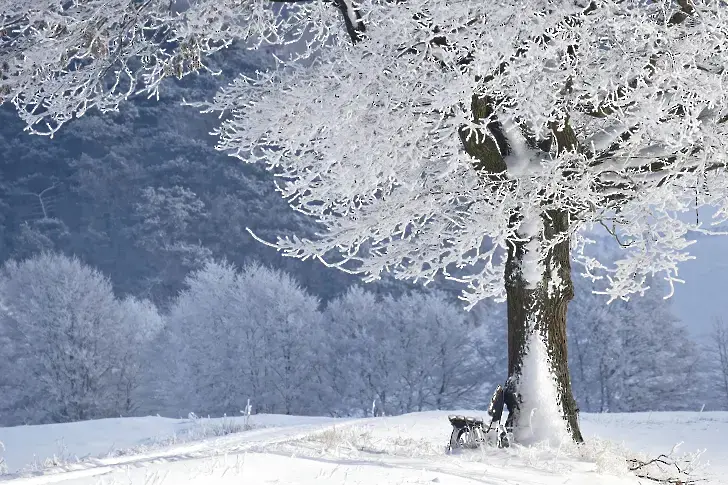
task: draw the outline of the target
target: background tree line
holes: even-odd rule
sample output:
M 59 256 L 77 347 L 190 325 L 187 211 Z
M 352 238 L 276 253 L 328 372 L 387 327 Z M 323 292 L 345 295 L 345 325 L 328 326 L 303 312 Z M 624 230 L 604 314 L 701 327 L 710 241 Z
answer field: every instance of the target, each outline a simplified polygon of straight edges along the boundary
M 396 296 L 376 294 L 356 285 L 324 305 L 288 274 L 253 262 L 241 268 L 224 261 L 209 261 L 186 276 L 182 290 L 160 311 L 151 301 L 116 296 L 107 277 L 75 258 L 45 252 L 23 261 L 8 260 L 0 273 L 0 425 L 48 423 L 116 416 L 159 414 L 169 416 L 238 414 L 250 398 L 255 412 L 345 416 L 375 413 L 394 414 L 433 409 L 484 408 L 491 389 L 503 379 L 507 357 L 501 306 L 479 307 L 468 313 L 444 291 L 406 292 Z M 703 353 L 688 337 L 657 292 L 649 292 L 641 299 L 604 305 L 599 296 L 580 288 L 570 314 L 570 357 L 574 366 L 573 385 L 582 411 L 611 412 L 717 409 L 728 409 L 725 359 L 726 325 L 718 325 L 711 353 Z

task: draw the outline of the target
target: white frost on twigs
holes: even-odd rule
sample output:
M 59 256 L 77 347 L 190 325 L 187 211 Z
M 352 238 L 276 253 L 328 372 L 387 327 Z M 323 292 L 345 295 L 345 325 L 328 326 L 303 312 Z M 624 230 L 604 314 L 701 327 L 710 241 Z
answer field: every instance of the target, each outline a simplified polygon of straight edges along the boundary
M 399 278 L 430 282 L 442 274 L 467 284 L 463 297 L 471 307 L 484 297 L 505 298 L 503 277 L 507 252 L 521 237 L 514 216 L 568 213 L 569 228 L 561 237 L 578 239 L 582 230 L 607 228 L 625 247 L 615 265 L 596 264 L 580 252 L 584 244 L 574 244 L 574 258 L 592 275 L 610 282 L 604 291 L 613 299 L 645 291 L 647 279 L 659 274 L 671 285 L 679 281 L 678 265 L 689 258 L 688 247 L 695 233 L 705 234 L 728 218 L 728 94 L 725 79 L 728 11 L 719 0 L 646 2 L 562 2 L 555 9 L 551 0 L 473 2 L 468 0 L 408 0 L 407 5 L 369 0 L 345 3 L 347 12 L 358 11 L 365 28 L 357 45 L 352 45 L 333 2 L 270 2 L 266 0 L 192 0 L 188 2 L 108 0 L 0 0 L 0 97 L 16 106 L 29 130 L 53 135 L 60 125 L 92 108 L 110 111 L 135 92 L 156 95 L 164 78 L 205 70 L 206 57 L 239 41 L 252 48 L 280 49 L 273 69 L 234 81 L 200 109 L 224 114 L 218 147 L 243 160 L 263 163 L 278 176 L 280 194 L 297 210 L 317 220 L 322 234 L 314 240 L 281 237 L 274 245 L 285 254 L 300 258 L 314 257 L 374 281 L 386 270 Z M 487 174 L 464 149 L 462 138 L 497 144 L 506 173 Z M 714 206 L 714 221 L 694 220 L 695 206 Z M 570 129 L 579 149 L 560 150 L 555 141 L 568 135 Z M 473 95 L 493 103 L 473 114 Z M 554 241 L 537 248 L 543 258 Z
M 706 450 L 700 450 L 690 453 L 678 454 L 678 448 L 683 444 L 678 442 L 669 453 L 656 456 L 649 456 L 645 455 L 627 458 L 628 470 L 638 477 L 657 483 L 671 485 L 695 485 L 706 480 L 699 478 L 699 473 L 704 470 L 706 463 L 701 461 L 701 457 Z

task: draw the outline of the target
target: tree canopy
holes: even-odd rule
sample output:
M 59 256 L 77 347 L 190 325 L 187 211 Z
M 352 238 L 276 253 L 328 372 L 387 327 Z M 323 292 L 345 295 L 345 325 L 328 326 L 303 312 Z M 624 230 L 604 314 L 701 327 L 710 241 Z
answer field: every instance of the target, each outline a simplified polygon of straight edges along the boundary
M 163 78 L 205 69 L 205 56 L 242 39 L 257 48 L 300 42 L 279 58 L 278 66 L 254 78 L 242 77 L 220 92 L 207 108 L 234 114 L 222 124 L 220 147 L 248 161 L 261 159 L 280 175 L 282 194 L 297 208 L 319 219 L 327 228 L 319 240 L 280 240 L 278 246 L 299 257 L 329 255 L 331 262 L 375 278 L 386 268 L 404 277 L 432 279 L 436 273 L 465 267 L 471 304 L 485 296 L 503 296 L 504 249 L 520 236 L 512 218 L 566 210 L 572 223 L 562 237 L 571 237 L 584 227 L 600 222 L 616 234 L 629 250 L 611 271 L 610 295 L 618 297 L 643 289 L 648 274 L 661 273 L 670 280 L 676 279 L 676 264 L 685 259 L 689 231 L 707 229 L 682 214 L 703 203 L 718 206 L 718 222 L 725 216 L 726 106 L 723 60 L 727 42 L 725 9 L 715 0 L 554 2 L 545 0 L 486 2 L 416 0 L 405 4 L 379 1 L 343 2 L 346 30 L 335 7 L 327 2 L 278 3 L 261 0 L 166 2 L 37 1 L 20 3 L 8 0 L 2 3 L 2 87 L 5 101 L 15 104 L 30 130 L 52 134 L 60 125 L 91 108 L 112 109 L 136 91 L 155 95 Z M 588 271 L 600 266 L 594 259 L 583 259 Z

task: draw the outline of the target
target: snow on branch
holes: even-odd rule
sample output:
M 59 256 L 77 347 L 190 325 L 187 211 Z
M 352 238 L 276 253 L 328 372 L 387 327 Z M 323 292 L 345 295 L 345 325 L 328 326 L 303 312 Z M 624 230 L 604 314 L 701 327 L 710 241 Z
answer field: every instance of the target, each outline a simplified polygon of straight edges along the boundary
M 305 36 L 311 47 L 332 36 L 325 30 L 313 31 L 310 27 L 311 21 L 326 25 L 321 19 L 322 12 L 329 12 L 318 1 L 279 6 L 267 0 L 132 0 L 38 0 L 23 2 L 0 0 L 0 101 L 14 104 L 30 132 L 52 136 L 63 124 L 91 108 L 114 111 L 122 101 L 138 93 L 157 97 L 161 81 L 169 77 L 182 77 L 190 73 L 207 69 L 206 57 L 239 41 L 248 43 L 250 47 L 296 41 Z

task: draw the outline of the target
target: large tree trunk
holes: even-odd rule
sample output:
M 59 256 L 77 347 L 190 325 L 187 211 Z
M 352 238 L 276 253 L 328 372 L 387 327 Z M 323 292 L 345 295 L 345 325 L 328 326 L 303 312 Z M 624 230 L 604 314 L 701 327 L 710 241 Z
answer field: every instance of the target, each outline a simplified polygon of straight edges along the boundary
M 576 403 L 573 397 L 567 359 L 566 316 L 568 303 L 573 297 L 570 262 L 570 244 L 567 235 L 569 231 L 569 213 L 551 210 L 542 213 L 543 230 L 540 234 L 511 240 L 505 270 L 505 283 L 507 296 L 508 322 L 509 378 L 517 384 L 522 372 L 524 358 L 532 328 L 541 333 L 555 378 L 558 392 L 558 405 L 566 422 L 566 426 L 576 442 L 583 442 L 578 423 Z M 471 101 L 471 109 L 474 123 L 486 124 L 487 136 L 469 136 L 470 130 L 463 125 L 459 133 L 465 150 L 473 159 L 473 167 L 481 176 L 485 183 L 499 183 L 507 179 L 508 166 L 505 160 L 512 152 L 506 131 L 498 120 L 493 117 L 496 101 L 489 96 L 479 96 L 474 94 Z M 555 149 L 557 154 L 580 151 L 579 141 L 568 120 L 568 119 L 550 122 L 551 138 L 536 143 L 532 150 L 549 153 Z M 543 263 L 544 271 L 537 285 L 525 279 L 522 271 L 530 237 L 539 237 L 541 247 L 555 243 Z M 513 214 L 510 221 L 511 227 L 517 231 L 523 220 L 522 214 Z
M 571 276 L 569 239 L 557 242 L 546 258 L 543 265 L 544 270 L 539 284 L 535 287 L 526 280 L 522 272 L 527 241 L 516 242 L 509 251 L 506 267 L 505 280 L 507 296 L 508 330 L 508 350 L 509 356 L 508 375 L 517 381 L 521 374 L 531 330 L 540 332 L 546 345 L 552 372 L 555 377 L 558 391 L 559 408 L 563 413 L 567 428 L 576 442 L 583 442 L 578 422 L 578 410 L 573 396 L 567 358 L 566 316 L 568 303 L 573 297 L 573 287 Z M 552 211 L 542 215 L 544 228 L 543 233 L 538 236 L 546 244 L 555 237 L 568 231 L 568 214 Z M 520 223 L 520 218 L 514 217 L 511 222 L 515 225 Z

